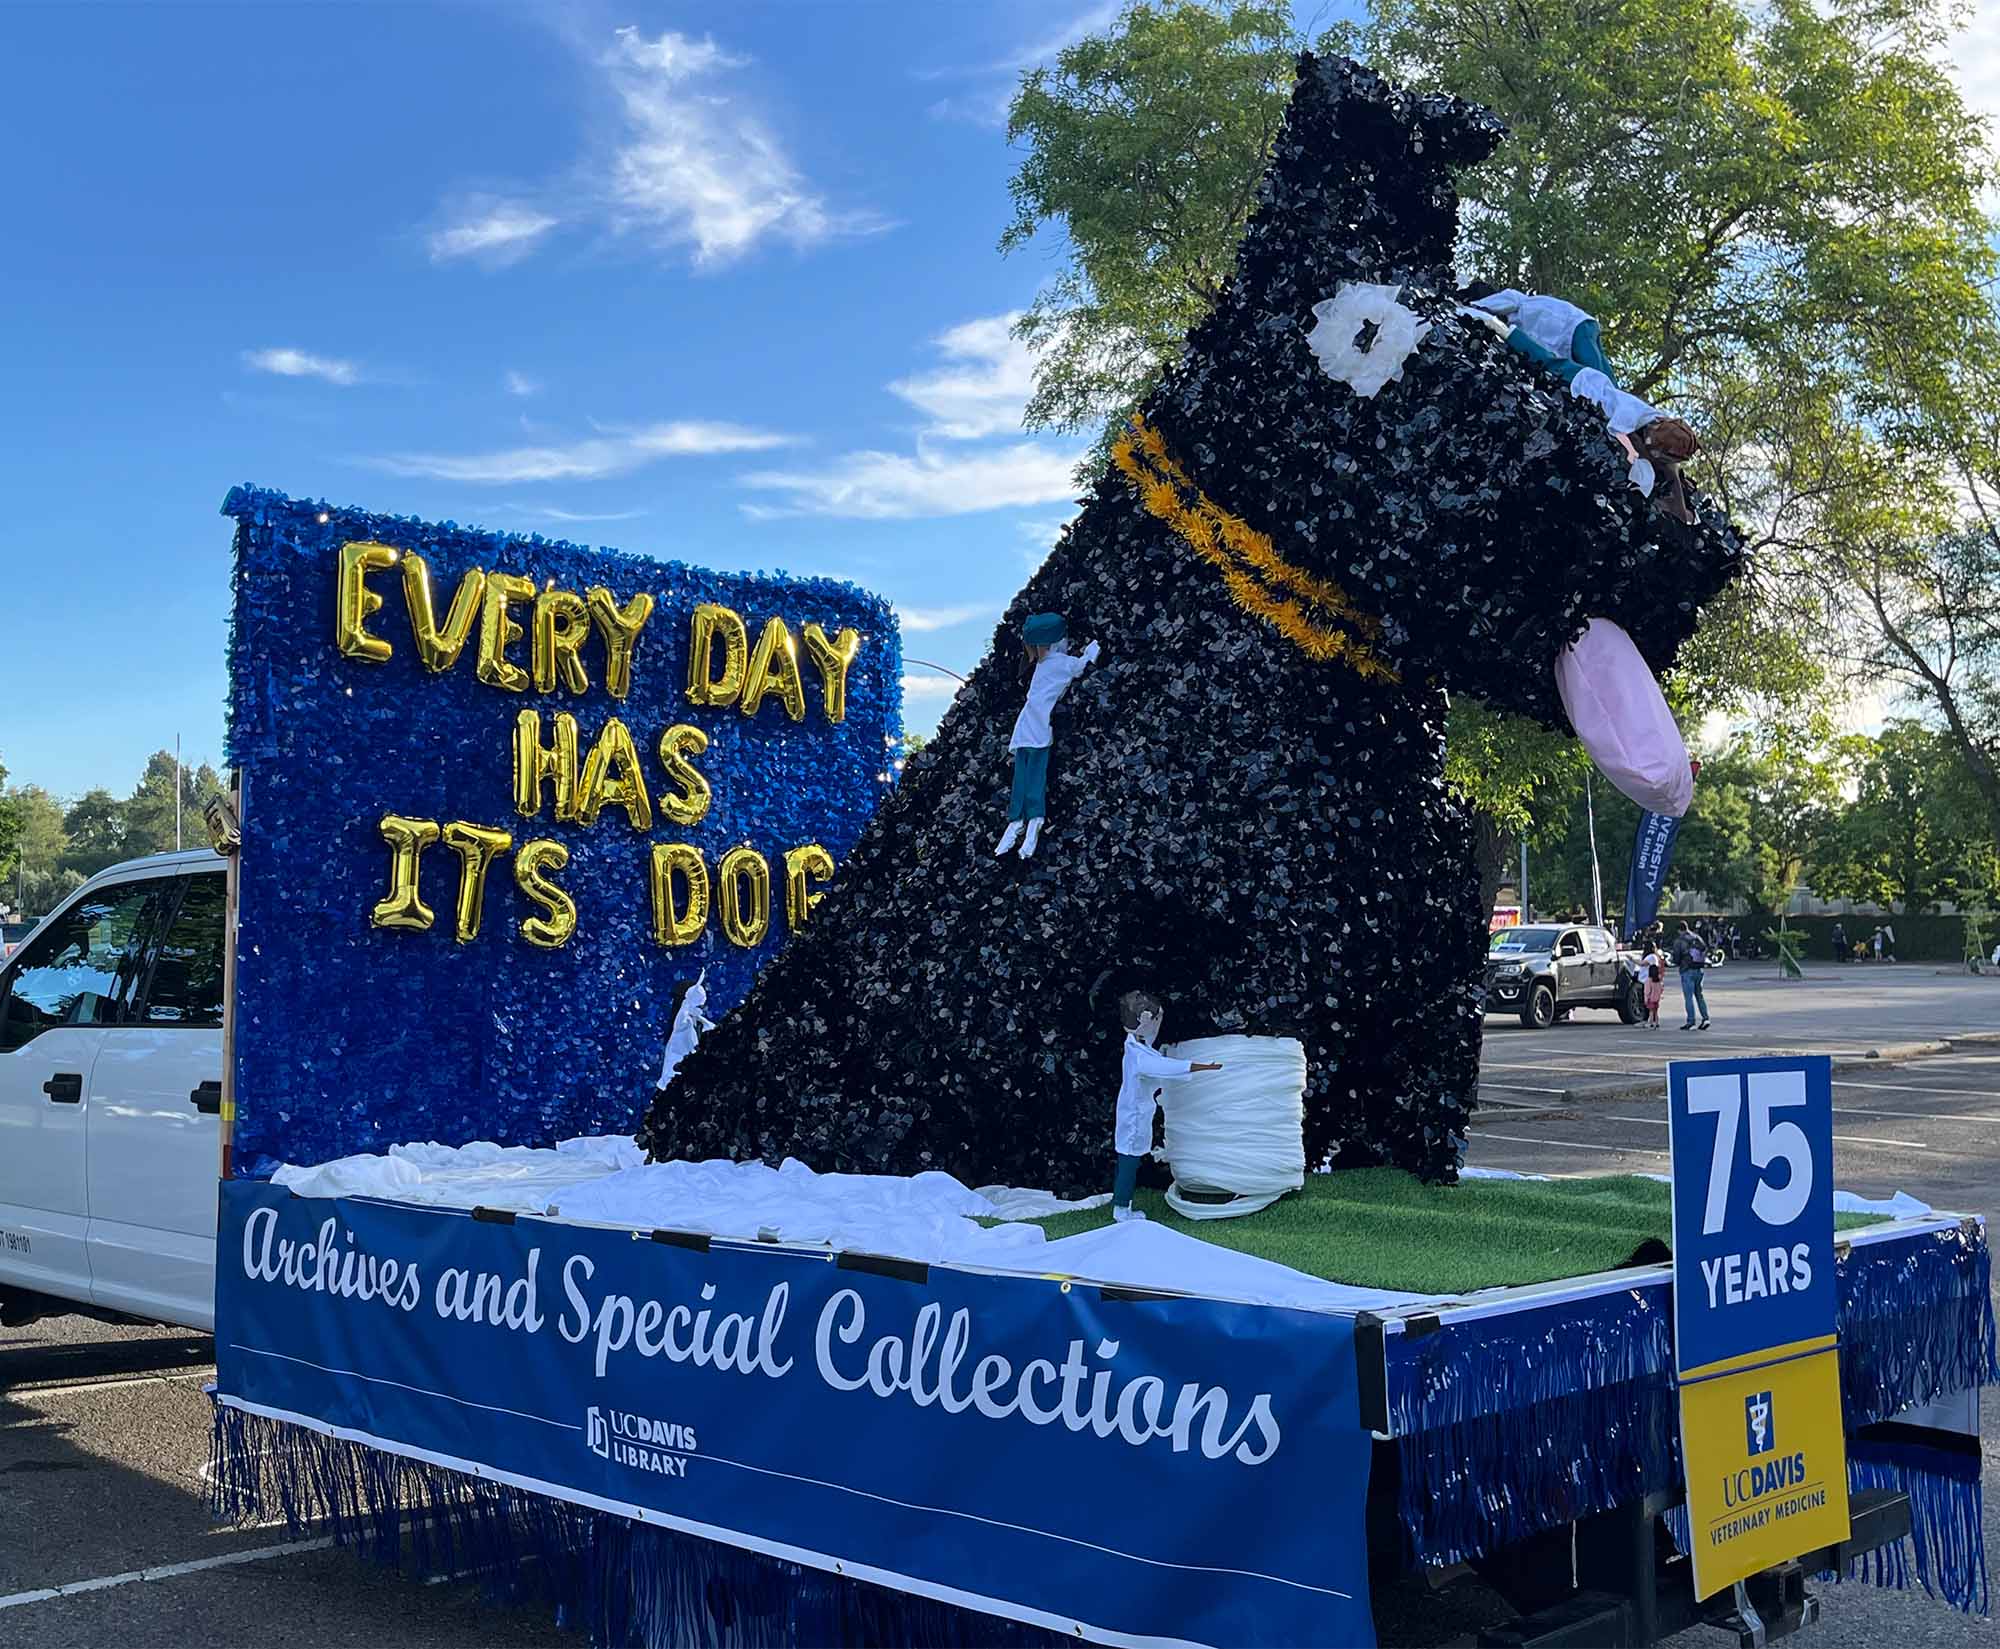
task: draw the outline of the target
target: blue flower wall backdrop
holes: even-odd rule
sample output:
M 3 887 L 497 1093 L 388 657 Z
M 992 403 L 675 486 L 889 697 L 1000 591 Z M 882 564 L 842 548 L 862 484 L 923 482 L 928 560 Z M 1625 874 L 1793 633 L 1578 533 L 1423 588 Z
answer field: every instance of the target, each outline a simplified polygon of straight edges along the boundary
M 532 1143 L 635 1127 L 652 1087 L 677 988 L 706 967 L 711 1014 L 722 1016 L 811 912 L 901 766 L 900 641 L 886 601 L 837 580 L 738 575 L 561 543 L 339 509 L 244 487 L 223 504 L 238 524 L 228 757 L 245 781 L 235 1044 L 234 1169 L 244 1175 L 408 1141 Z

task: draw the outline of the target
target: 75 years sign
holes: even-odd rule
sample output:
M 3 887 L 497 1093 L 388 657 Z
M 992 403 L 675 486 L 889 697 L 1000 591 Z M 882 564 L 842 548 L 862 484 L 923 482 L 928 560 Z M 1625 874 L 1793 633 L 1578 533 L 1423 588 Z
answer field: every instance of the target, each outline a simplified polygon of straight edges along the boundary
M 1849 1533 L 1847 1475 L 1838 1374 L 1833 1236 L 1830 1062 L 1824 1057 L 1671 1063 L 1669 1070 L 1673 1187 L 1676 1359 L 1696 1594 L 1704 1598 L 1763 1568 L 1844 1538 Z

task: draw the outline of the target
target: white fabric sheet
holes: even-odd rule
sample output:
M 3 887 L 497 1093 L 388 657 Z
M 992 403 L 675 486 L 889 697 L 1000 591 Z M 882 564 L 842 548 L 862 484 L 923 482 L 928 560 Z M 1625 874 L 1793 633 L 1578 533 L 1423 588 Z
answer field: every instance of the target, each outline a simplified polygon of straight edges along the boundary
M 1260 1210 L 1304 1183 L 1303 1096 L 1308 1071 L 1303 1046 L 1294 1038 L 1226 1035 L 1181 1042 L 1165 1050 L 1181 1061 L 1218 1064 L 1221 1070 L 1197 1073 L 1165 1093 L 1165 1150 L 1174 1178 L 1166 1199 L 1175 1212 L 1192 1219 L 1238 1217 Z M 1233 1200 L 1222 1204 L 1193 1200 L 1186 1193 L 1234 1193 Z

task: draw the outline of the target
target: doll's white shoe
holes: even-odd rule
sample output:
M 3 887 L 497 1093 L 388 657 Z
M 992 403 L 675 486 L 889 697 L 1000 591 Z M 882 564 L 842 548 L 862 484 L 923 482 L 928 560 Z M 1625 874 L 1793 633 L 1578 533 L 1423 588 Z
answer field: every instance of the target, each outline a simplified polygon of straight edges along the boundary
M 1043 823 L 1042 818 L 1028 820 L 1025 834 L 1019 850 L 1019 856 L 1024 859 L 1032 858 L 1035 853 Z
M 1020 837 L 1022 829 L 1021 821 L 1016 820 L 1008 823 L 995 850 L 995 856 L 1004 856 L 1012 851 Z
M 1147 1215 L 1142 1211 L 1130 1207 L 1113 1209 L 1113 1218 L 1115 1222 L 1143 1222 L 1147 1220 Z

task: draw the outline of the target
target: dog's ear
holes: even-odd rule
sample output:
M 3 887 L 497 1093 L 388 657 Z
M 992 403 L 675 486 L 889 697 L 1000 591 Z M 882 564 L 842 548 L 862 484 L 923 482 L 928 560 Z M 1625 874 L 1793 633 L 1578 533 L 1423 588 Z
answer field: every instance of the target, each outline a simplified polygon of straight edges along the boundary
M 1258 208 L 1246 233 L 1237 273 L 1238 295 L 1257 310 L 1291 311 L 1303 318 L 1343 280 L 1446 282 L 1454 250 L 1458 199 L 1454 172 L 1485 159 L 1506 134 L 1503 121 L 1482 108 L 1445 94 L 1412 95 L 1351 59 L 1301 54 L 1293 96 L 1260 190 Z

